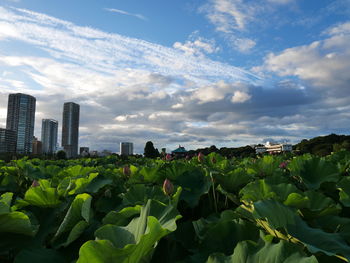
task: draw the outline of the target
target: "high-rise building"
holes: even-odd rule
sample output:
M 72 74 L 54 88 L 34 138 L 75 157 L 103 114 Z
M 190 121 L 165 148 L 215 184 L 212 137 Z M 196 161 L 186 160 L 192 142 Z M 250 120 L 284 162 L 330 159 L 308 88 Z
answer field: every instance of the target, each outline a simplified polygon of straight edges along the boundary
M 0 153 L 15 153 L 16 151 L 16 132 L 12 130 L 0 128 Z
M 37 155 L 41 155 L 43 153 L 42 150 L 43 149 L 42 146 L 43 146 L 42 142 L 37 139 L 36 137 L 33 138 L 32 149 L 32 154 Z
M 120 155 L 133 155 L 133 143 L 131 142 L 121 142 L 120 145 Z
M 16 152 L 22 154 L 27 154 L 32 152 L 32 145 L 34 130 L 35 117 L 36 99 L 32 96 L 20 93 L 14 94 L 9 94 L 8 104 L 7 119 L 6 129 L 12 130 L 16 132 Z
M 41 138 L 42 144 L 42 150 L 44 154 L 54 154 L 56 151 L 57 143 L 58 125 L 58 121 L 51 119 L 43 119 L 42 122 Z
M 79 126 L 79 121 L 80 107 L 78 104 L 71 102 L 66 102 L 68 103 L 64 103 L 63 115 L 62 128 L 62 146 L 68 158 L 75 157 L 77 157 L 78 153 Z

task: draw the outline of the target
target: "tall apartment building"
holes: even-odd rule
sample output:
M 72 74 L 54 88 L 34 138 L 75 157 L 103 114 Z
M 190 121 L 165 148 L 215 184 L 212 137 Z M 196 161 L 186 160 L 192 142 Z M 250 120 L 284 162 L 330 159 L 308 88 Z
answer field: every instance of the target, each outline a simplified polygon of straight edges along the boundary
M 43 119 L 42 122 L 41 138 L 42 146 L 42 152 L 45 154 L 54 154 L 56 151 L 57 143 L 58 125 L 58 121 L 51 119 Z
M 15 131 L 6 129 L 0 128 L 0 153 L 15 153 L 16 151 L 16 133 Z
M 133 155 L 133 143 L 131 142 L 121 142 L 120 145 L 120 155 Z
M 76 157 L 78 156 L 78 150 L 79 128 L 79 122 L 80 106 L 77 104 L 72 102 L 64 103 L 63 113 L 62 130 L 62 146 L 65 152 L 66 152 L 67 158 Z
M 32 143 L 33 139 L 35 118 L 36 100 L 33 96 L 28 95 L 20 93 L 14 94 L 9 94 L 8 102 L 7 119 L 6 129 L 8 129 L 16 132 L 16 152 L 22 154 L 28 154 L 32 152 Z

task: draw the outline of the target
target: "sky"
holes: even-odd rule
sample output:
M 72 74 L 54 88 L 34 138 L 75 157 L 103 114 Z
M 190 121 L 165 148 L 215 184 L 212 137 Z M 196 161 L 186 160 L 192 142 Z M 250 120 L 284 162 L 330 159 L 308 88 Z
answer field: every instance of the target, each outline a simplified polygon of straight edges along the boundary
M 133 142 L 135 152 L 142 153 L 146 142 L 151 140 L 158 149 L 165 147 L 169 152 L 180 145 L 190 150 L 213 145 L 220 147 L 235 147 L 272 141 L 296 143 L 303 139 L 333 133 L 350 135 L 350 0 L 146 0 L 73 0 L 48 1 L 44 0 L 0 0 L 0 127 L 6 127 L 7 103 L 9 93 L 25 93 L 36 97 L 35 135 L 40 139 L 42 118 L 58 119 L 60 139 L 63 103 L 73 101 L 80 105 L 80 131 L 79 146 L 86 146 L 93 150 L 119 151 L 119 143 L 124 141 Z

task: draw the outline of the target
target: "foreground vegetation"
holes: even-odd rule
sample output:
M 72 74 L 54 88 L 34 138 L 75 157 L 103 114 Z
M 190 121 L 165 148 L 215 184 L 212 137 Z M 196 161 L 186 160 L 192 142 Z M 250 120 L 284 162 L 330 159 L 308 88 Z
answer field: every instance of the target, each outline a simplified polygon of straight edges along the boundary
M 7 163 L 0 161 L 0 262 L 79 262 L 264 262 L 268 263 L 346 262 L 350 260 L 350 180 L 349 172 L 350 152 L 340 151 L 325 157 L 318 157 L 308 154 L 296 157 L 278 156 L 264 156 L 259 158 L 227 159 L 215 153 L 186 160 L 119 159 L 116 155 L 98 159 L 58 160 L 21 159 Z

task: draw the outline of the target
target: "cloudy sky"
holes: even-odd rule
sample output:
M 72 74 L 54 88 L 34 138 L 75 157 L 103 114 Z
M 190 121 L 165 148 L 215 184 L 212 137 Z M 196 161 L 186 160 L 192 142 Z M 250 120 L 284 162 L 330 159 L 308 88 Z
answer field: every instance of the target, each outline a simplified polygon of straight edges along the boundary
M 152 140 L 156 147 L 171 150 L 181 144 L 190 150 L 211 145 L 233 147 L 262 142 L 269 140 L 297 142 L 302 139 L 331 133 L 350 134 L 350 0 L 192 0 L 182 1 L 146 0 L 92 0 L 58 1 L 36 0 L 0 0 L 0 127 L 5 127 L 8 94 L 18 92 L 30 94 L 37 98 L 35 133 L 37 137 L 41 137 L 41 119 L 52 118 L 61 122 L 63 103 L 71 100 L 81 105 L 80 146 L 88 146 L 92 149 L 119 151 L 119 142 L 124 141 L 133 141 L 136 152 L 142 153 L 146 141 Z

